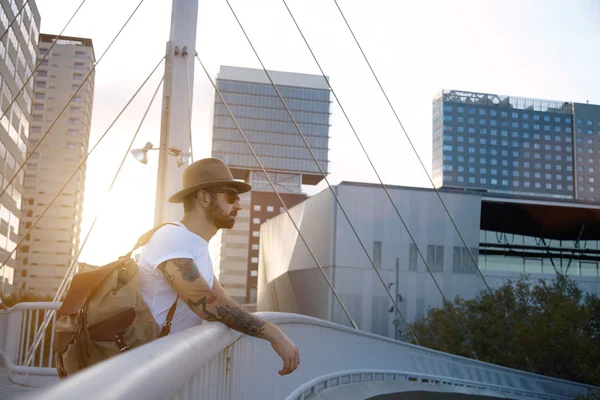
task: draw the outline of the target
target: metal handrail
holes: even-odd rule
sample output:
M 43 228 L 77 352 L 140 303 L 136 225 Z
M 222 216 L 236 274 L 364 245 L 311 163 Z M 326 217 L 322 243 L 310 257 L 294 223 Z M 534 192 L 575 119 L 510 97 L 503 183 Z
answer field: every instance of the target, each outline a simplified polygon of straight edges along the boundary
M 9 378 L 14 383 L 27 386 L 38 387 L 46 386 L 55 382 L 58 375 L 54 365 L 54 360 L 52 354 L 52 347 L 54 339 L 54 318 L 48 328 L 50 333 L 47 341 L 43 340 L 37 352 L 33 353 L 35 357 L 31 366 L 25 366 L 25 355 L 29 348 L 33 333 L 37 331 L 42 322 L 44 310 L 57 310 L 61 307 L 61 302 L 24 302 L 16 304 L 10 308 L 0 312 L 0 357 L 7 370 Z
M 281 368 L 281 362 L 266 341 L 240 334 L 217 322 L 206 323 L 165 337 L 102 362 L 32 396 L 40 400 L 59 399 L 155 399 L 176 398 L 180 400 L 200 398 L 223 399 L 287 398 L 299 389 L 340 371 L 400 371 L 425 383 L 426 378 L 448 383 L 453 386 L 469 386 L 479 390 L 492 390 L 545 399 L 566 399 L 591 392 L 594 388 L 590 386 L 542 376 L 485 363 L 424 348 L 306 316 L 280 313 L 256 313 L 261 317 L 279 326 L 299 346 L 301 363 L 295 373 L 282 377 L 275 372 Z
M 406 371 L 386 370 L 353 370 L 349 371 L 341 371 L 321 376 L 305 383 L 292 392 L 285 400 L 306 400 L 328 389 L 330 389 L 348 384 L 382 382 L 410 382 L 441 386 L 436 388 L 444 391 L 449 386 L 460 389 L 465 393 L 480 394 L 471 392 L 468 390 L 483 390 L 497 393 L 510 394 L 516 396 L 540 399 L 543 400 L 561 400 L 566 398 L 562 396 L 542 395 L 531 391 L 508 388 L 498 385 L 478 382 L 470 380 L 450 378 L 434 375 L 423 374 Z M 421 390 L 425 390 L 424 386 Z

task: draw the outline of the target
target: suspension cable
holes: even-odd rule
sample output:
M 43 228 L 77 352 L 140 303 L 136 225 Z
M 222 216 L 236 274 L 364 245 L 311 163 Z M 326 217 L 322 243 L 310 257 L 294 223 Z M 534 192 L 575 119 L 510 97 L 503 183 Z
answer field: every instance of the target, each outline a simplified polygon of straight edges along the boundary
M 190 148 L 190 162 L 193 163 L 194 158 L 193 153 L 192 130 L 192 107 L 191 102 L 192 104 L 189 88 L 188 64 L 188 51 L 183 53 L 184 57 L 185 72 L 186 78 L 186 95 L 188 111 L 188 120 Z
M 331 84 L 327 76 L 321 66 L 297 21 L 287 3 L 286 0 L 282 0 L 298 31 L 312 56 L 315 62 L 333 95 L 359 144 L 367 159 L 378 179 L 389 200 L 402 222 L 409 235 L 411 240 L 415 246 L 417 251 L 425 265 L 435 284 L 442 296 L 445 303 L 449 303 L 443 293 L 428 263 L 406 223 L 398 209 L 380 175 L 360 138 L 356 130 Z M 471 348 L 472 352 L 475 354 L 474 350 Z
M 302 139 L 305 145 L 323 177 L 327 184 L 339 207 L 354 233 L 373 268 L 391 300 L 417 343 L 419 343 L 415 335 L 400 309 L 396 299 L 393 296 L 360 237 L 330 183 L 326 175 L 309 145 L 304 135 L 288 107 L 257 52 L 231 5 L 228 0 L 226 1 L 262 67 L 270 82 L 277 94 L 291 120 Z M 415 244 L 419 253 L 432 277 L 445 303 L 449 303 L 446 298 L 431 270 L 425 258 L 422 254 L 410 230 L 401 216 L 402 222 L 409 235 Z M 477 360 L 477 356 L 471 345 L 472 352 Z M 463 335 L 468 338 L 464 331 Z M 384 186 L 385 191 L 389 194 Z
M 104 133 L 89 152 L 84 157 L 81 161 L 78 166 L 52 200 L 33 224 L 28 231 L 24 234 L 19 242 L 0 266 L 1 269 L 8 261 L 23 242 L 27 236 L 34 229 L 41 219 L 49 209 L 79 170 L 85 163 L 88 158 L 100 143 L 134 99 L 153 74 L 164 59 L 164 55 L 163 57 L 137 90 L 131 98 L 122 109 Z
M 229 107 L 225 101 L 220 91 L 217 87 L 198 55 L 196 53 L 196 58 L 199 62 L 212 85 L 225 107 L 248 147 L 266 178 L 273 189 L 293 225 L 302 241 L 322 274 L 328 285 L 345 314 L 354 329 L 359 329 L 357 325 L 350 315 L 330 280 L 313 252 L 309 246 L 300 229 L 292 217 L 288 208 L 267 172 L 262 163 L 259 159 L 253 148 Z
M 108 189 L 105 199 L 101 204 L 106 205 L 108 196 L 111 192 L 115 184 L 130 151 L 138 134 L 141 129 L 143 124 L 161 86 L 164 81 L 164 76 L 160 81 L 145 111 L 132 139 L 131 140 L 111 183 Z M 69 279 L 68 277 L 72 272 L 77 261 L 98 219 L 98 218 L 102 211 L 102 207 L 96 214 L 88 232 L 66 275 L 61 284 L 62 288 L 60 286 L 53 300 L 56 303 L 63 295 L 66 288 L 66 283 Z
M 339 5 L 338 5 L 337 0 L 333 0 L 357 45 L 371 72 L 386 100 L 411 147 L 439 199 L 450 219 L 455 229 L 468 252 L 480 275 L 488 291 L 492 294 L 491 288 L 490 287 L 478 266 L 478 263 L 475 259 L 462 234 L 440 194 L 426 168 L 411 139 L 405 129 L 396 111 L 382 85 L 364 52 Z
M 103 206 L 107 204 L 107 200 L 115 184 L 135 140 L 142 126 L 151 107 L 164 80 L 164 75 L 160 81 L 141 120 L 116 172 L 105 196 L 105 201 L 101 202 L 101 207 L 96 214 L 83 242 L 68 269 L 54 297 L 53 302 L 59 301 L 67 287 L 67 283 L 75 268 L 79 257 L 85 246 L 97 221 L 99 216 L 103 210 Z M 48 325 L 56 310 L 47 310 L 44 316 L 44 320 L 36 332 L 31 346 L 28 350 L 25 360 L 26 360 L 25 366 L 28 366 L 33 360 L 34 354 L 41 341 L 43 335 Z
M 26 158 L 0 193 L 0 198 L 2 197 L 24 166 L 39 147 L 43 141 L 47 136 L 58 120 L 70 104 L 73 99 L 93 73 L 98 65 L 120 35 L 144 1 L 145 0 L 141 0 L 113 39 L 100 57 L 93 66 L 77 89 L 69 99 L 63 108 L 57 116 L 49 128 L 39 140 L 35 147 L 31 150 Z
M 402 123 L 397 113 L 374 70 L 348 21 L 340 7 L 337 0 L 333 0 L 337 8 L 362 55 L 387 102 L 395 117 L 401 129 L 409 143 L 420 164 L 451 222 L 460 239 L 467 251 L 489 294 L 493 295 L 491 288 L 484 276 L 473 254 L 445 203 L 433 181 L 414 145 Z M 522 351 L 531 371 L 535 372 L 533 367 L 517 336 L 517 342 Z M 508 314 L 505 306 L 505 314 Z
M 0 37 L 0 42 L 2 41 L 12 26 L 14 22 L 18 19 L 19 15 L 21 15 L 22 11 L 29 2 L 29 0 L 25 0 L 21 7 L 21 8 L 18 9 L 18 11 L 10 22 L 7 28 Z
M 61 31 L 53 41 L 51 45 L 43 56 L 39 61 L 32 72 L 30 74 L 17 93 L 12 99 L 5 111 L 2 111 L 2 115 L 0 117 L 0 121 L 7 114 L 18 97 L 23 91 L 27 86 L 29 82 L 33 77 L 35 73 L 46 59 L 49 53 L 50 54 L 58 39 L 63 33 L 77 14 L 83 5 L 87 0 L 83 0 L 77 8 Z M 0 194 L 0 198 L 6 189 L 6 188 Z

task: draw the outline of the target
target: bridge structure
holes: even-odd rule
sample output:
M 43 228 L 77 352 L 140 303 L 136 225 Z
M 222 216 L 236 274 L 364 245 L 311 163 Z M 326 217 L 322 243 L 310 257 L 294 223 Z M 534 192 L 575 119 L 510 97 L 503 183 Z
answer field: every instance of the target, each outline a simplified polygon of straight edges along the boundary
M 2 399 L 15 398 L 48 400 L 81 399 L 276 399 L 297 400 L 320 399 L 366 399 L 388 394 L 387 399 L 401 399 L 402 394 L 430 394 L 437 398 L 497 398 L 562 400 L 597 392 L 596 387 L 547 377 L 448 354 L 350 328 L 319 319 L 296 314 L 266 312 L 256 314 L 279 326 L 299 347 L 301 363 L 297 370 L 286 376 L 278 376 L 281 362 L 267 341 L 240 334 L 217 322 L 210 322 L 170 335 L 107 360 L 68 378 L 59 381 L 51 351 L 53 340 L 53 320 L 31 364 L 26 366 L 26 353 L 35 332 L 39 327 L 46 311 L 59 309 L 60 303 L 39 302 L 35 303 L 20 303 L 5 311 L 0 311 L 0 355 L 12 385 L 20 390 L 5 391 Z
M 14 397 L 42 399 L 276 399 L 300 400 L 315 399 L 338 399 L 401 398 L 402 394 L 422 393 L 444 398 L 496 398 L 564 400 L 596 392 L 594 387 L 529 373 L 444 353 L 298 314 L 274 313 L 257 313 L 263 318 L 279 326 L 299 347 L 301 364 L 292 374 L 281 377 L 277 373 L 282 363 L 266 341 L 243 335 L 218 322 L 208 322 L 125 352 L 59 382 L 53 358 L 55 312 L 60 306 L 59 302 L 20 303 L 0 313 L 0 357 L 10 383 L 4 386 L 0 381 L 0 399 Z M 169 185 L 181 179 L 175 160 L 167 158 L 169 149 L 192 150 L 189 123 L 192 98 L 194 56 L 197 7 L 197 0 L 174 0 L 171 35 L 166 51 L 160 153 L 160 176 L 158 180 L 155 222 L 177 219 L 176 210 L 166 205 L 165 195 L 175 191 Z M 276 194 L 277 190 L 228 107 L 228 112 Z M 271 82 L 299 135 L 304 136 L 275 84 Z M 437 282 L 416 242 L 412 239 L 433 280 Z M 379 275 L 398 313 L 401 308 Z M 269 75 L 247 35 L 247 39 L 265 72 Z M 476 260 L 464 241 L 465 248 L 475 265 Z M 321 70 L 325 80 L 339 103 L 325 73 Z M 345 309 L 334 288 L 330 285 L 341 307 Z M 360 242 L 376 272 L 376 265 Z M 389 197 L 400 219 L 404 222 L 393 200 Z M 67 272 L 62 291 L 71 276 Z M 217 96 L 226 104 L 215 85 Z M 346 310 L 351 325 L 356 325 Z M 21 388 L 12 392 L 3 388 Z M 61 299 L 60 289 L 55 299 Z

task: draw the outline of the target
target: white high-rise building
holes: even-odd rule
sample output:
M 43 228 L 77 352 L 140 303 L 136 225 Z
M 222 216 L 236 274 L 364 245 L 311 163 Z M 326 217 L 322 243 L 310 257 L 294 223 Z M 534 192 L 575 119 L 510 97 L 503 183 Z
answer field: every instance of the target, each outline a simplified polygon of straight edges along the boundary
M 46 56 L 36 74 L 29 146 L 31 152 L 54 122 L 59 117 L 50 132 L 33 154 L 25 169 L 23 209 L 20 232 L 26 238 L 18 251 L 18 272 L 15 280 L 23 290 L 39 295 L 54 295 L 78 251 L 86 170 L 84 164 L 30 234 L 26 234 L 88 153 L 94 86 L 94 72 L 86 79 L 95 62 L 92 39 L 40 34 L 39 58 Z M 55 39 L 57 43 L 49 50 Z M 67 104 L 65 111 L 58 117 Z

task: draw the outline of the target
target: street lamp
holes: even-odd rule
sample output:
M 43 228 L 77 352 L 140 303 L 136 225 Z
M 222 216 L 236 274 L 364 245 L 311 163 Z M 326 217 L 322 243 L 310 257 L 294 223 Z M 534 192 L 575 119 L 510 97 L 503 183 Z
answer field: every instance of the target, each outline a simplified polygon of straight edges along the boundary
M 141 163 L 146 164 L 148 163 L 148 158 L 147 153 L 151 150 L 159 150 L 159 148 L 154 148 L 152 142 L 147 142 L 145 146 L 141 149 L 132 149 L 131 152 L 132 156 Z M 173 148 L 169 148 L 168 153 L 169 155 L 177 157 L 177 166 L 180 167 L 186 164 L 190 157 L 191 157 L 191 153 L 182 152 L 181 150 Z

